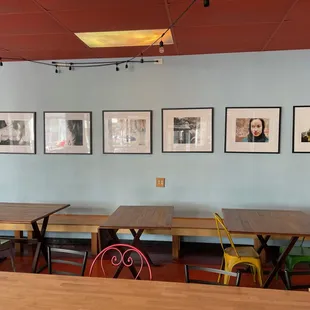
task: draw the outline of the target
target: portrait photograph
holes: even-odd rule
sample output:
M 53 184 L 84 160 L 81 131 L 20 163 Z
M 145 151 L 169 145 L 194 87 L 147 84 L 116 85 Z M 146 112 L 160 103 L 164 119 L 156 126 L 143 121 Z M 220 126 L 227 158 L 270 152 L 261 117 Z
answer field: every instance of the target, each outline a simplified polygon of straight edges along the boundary
M 103 111 L 103 153 L 110 154 L 152 154 L 152 111 Z
M 0 112 L 0 153 L 27 154 L 35 154 L 36 152 L 35 130 L 36 122 L 36 112 Z
M 292 148 L 293 153 L 310 153 L 310 106 L 294 106 L 293 109 L 293 150 Z
M 213 152 L 213 108 L 183 108 L 181 109 L 162 109 L 162 152 Z
M 92 154 L 92 112 L 44 112 L 44 150 L 45 154 Z
M 280 127 L 281 107 L 274 107 L 244 108 L 226 107 L 225 136 L 225 152 L 263 153 L 280 153 Z

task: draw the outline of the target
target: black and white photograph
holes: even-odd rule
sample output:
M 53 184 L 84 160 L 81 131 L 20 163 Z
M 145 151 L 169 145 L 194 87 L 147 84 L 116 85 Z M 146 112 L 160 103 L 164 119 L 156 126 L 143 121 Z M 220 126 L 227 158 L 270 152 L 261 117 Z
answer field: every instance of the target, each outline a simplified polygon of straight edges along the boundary
M 162 152 L 213 152 L 213 108 L 181 108 L 179 109 L 162 109 Z
M 294 106 L 293 109 L 293 145 L 292 149 L 293 153 L 310 153 L 310 106 Z
M 225 138 L 225 152 L 244 153 L 280 153 L 280 125 L 281 107 L 257 107 L 259 108 L 252 107 L 226 107 Z
M 152 154 L 152 111 L 103 111 L 103 153 L 110 154 Z
M 91 119 L 92 115 L 91 112 L 44 112 L 44 120 L 45 154 L 92 154 L 92 126 Z
M 0 153 L 27 154 L 35 154 L 36 150 L 35 131 L 36 116 L 35 112 L 0 112 Z

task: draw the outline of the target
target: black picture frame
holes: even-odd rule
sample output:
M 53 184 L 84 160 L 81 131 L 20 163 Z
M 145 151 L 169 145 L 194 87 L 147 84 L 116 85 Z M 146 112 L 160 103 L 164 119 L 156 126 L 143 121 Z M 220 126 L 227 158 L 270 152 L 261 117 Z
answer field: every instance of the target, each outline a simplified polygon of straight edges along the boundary
M 49 155 L 92 155 L 93 151 L 92 130 L 93 130 L 92 119 L 92 111 L 44 111 L 43 114 L 44 153 L 44 154 Z M 57 147 L 58 141 L 50 141 L 49 146 L 47 146 L 47 127 L 50 128 L 47 124 L 47 119 L 49 118 L 55 120 L 63 120 L 67 122 L 67 124 L 59 124 L 55 126 L 55 129 L 61 130 L 63 135 L 69 134 L 70 138 L 65 140 L 63 136 L 62 139 Z M 77 131 L 76 128 L 68 128 L 68 122 L 71 121 L 80 122 L 71 124 L 71 126 L 75 126 L 79 125 Z M 66 128 L 66 134 L 63 133 Z M 75 143 L 77 138 L 79 142 Z M 56 130 L 55 132 L 59 134 Z
M 310 119 L 310 105 L 297 105 L 293 107 L 293 115 L 292 138 L 292 153 L 306 154 L 310 153 L 310 120 L 309 123 L 309 128 L 307 128 L 308 122 L 306 121 Z
M 161 113 L 162 147 L 162 153 L 214 153 L 214 107 L 191 107 L 189 108 L 163 108 Z M 196 143 L 197 137 L 197 127 L 199 126 L 200 131 L 199 136 L 199 143 Z M 176 130 L 176 126 L 181 127 Z M 194 127 L 196 132 L 192 132 Z M 197 125 L 198 117 L 199 119 L 198 126 Z M 188 125 L 184 125 L 185 121 Z M 181 124 L 176 124 L 177 122 Z
M 278 106 L 260 106 L 256 107 L 225 107 L 225 129 L 224 152 L 227 153 L 238 153 L 261 154 L 280 154 L 281 138 L 281 121 L 282 107 Z M 268 130 L 266 127 L 262 136 L 262 134 L 258 137 L 251 136 L 248 129 L 250 119 L 263 119 L 264 124 L 268 121 Z M 241 135 L 241 139 L 237 134 L 237 131 L 243 131 L 244 134 L 247 129 L 247 138 Z M 266 132 L 269 131 L 269 127 L 277 130 L 276 134 L 274 132 L 266 134 Z M 237 128 L 239 120 L 245 122 L 242 127 Z M 240 117 L 236 118 L 236 114 L 238 115 L 239 111 Z M 269 117 L 272 117 L 270 122 L 268 116 L 269 111 Z M 232 134 L 228 135 L 228 129 Z M 250 139 L 256 140 L 258 141 L 249 141 Z M 257 143 L 259 142 L 269 142 L 267 143 Z M 267 126 L 261 124 L 261 127 Z M 240 142 L 248 142 L 247 144 Z M 236 113 L 232 113 L 233 110 Z
M 102 113 L 103 150 L 103 154 L 134 155 L 149 155 L 153 153 L 153 110 L 103 110 Z M 110 134 L 108 126 L 108 121 L 113 119 L 117 120 L 118 118 L 122 120 L 126 120 L 127 126 L 131 126 L 132 122 L 131 121 L 137 120 L 141 121 L 139 123 L 135 123 L 135 128 L 140 127 L 139 133 L 134 133 L 128 140 L 128 134 L 126 134 L 126 137 L 118 135 L 114 135 L 116 141 L 122 140 L 117 147 L 114 147 L 111 140 L 109 138 Z M 145 140 L 142 144 L 135 142 L 140 139 Z M 116 134 L 118 128 L 114 128 Z M 110 121 L 110 127 L 112 126 Z M 140 130 L 143 128 L 144 126 L 144 130 Z M 122 143 L 124 141 L 127 143 Z
M 35 155 L 37 152 L 37 144 L 36 121 L 36 112 L 30 111 L 0 111 L 0 154 L 12 154 Z M 31 127 L 28 127 L 29 131 L 26 130 L 25 121 L 32 121 Z M 12 128 L 4 132 L 10 121 Z M 9 137 L 14 134 L 14 136 Z

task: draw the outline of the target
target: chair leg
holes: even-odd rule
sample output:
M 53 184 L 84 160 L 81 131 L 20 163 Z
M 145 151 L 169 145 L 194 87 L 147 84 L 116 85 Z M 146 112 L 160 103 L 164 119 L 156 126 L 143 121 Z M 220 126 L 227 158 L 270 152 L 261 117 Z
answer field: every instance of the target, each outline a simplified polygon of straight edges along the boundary
M 291 290 L 291 283 L 289 271 L 286 269 L 285 268 L 284 272 L 286 283 L 287 289 L 290 290 Z
M 223 257 L 221 263 L 220 269 L 223 270 L 224 270 L 225 267 L 224 256 Z M 222 278 L 222 274 L 219 274 L 217 282 L 220 283 Z
M 10 258 L 13 271 L 16 272 L 15 264 L 14 259 L 14 255 L 13 248 L 11 248 L 10 251 Z

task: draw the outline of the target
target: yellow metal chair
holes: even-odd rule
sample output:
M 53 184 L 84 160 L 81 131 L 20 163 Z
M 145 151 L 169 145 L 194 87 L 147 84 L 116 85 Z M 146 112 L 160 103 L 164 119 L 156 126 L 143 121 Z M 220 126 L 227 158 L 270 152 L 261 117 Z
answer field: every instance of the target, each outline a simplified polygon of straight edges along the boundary
M 257 273 L 259 284 L 262 288 L 263 283 L 262 282 L 262 278 L 263 272 L 260 257 L 253 247 L 245 246 L 235 247 L 231 236 L 229 232 L 224 223 L 223 219 L 216 213 L 214 213 L 215 220 L 218 233 L 222 249 L 224 254 L 222 260 L 221 269 L 226 271 L 231 272 L 234 266 L 238 264 L 244 264 L 250 266 L 254 277 L 254 283 L 255 281 L 255 276 Z M 222 229 L 224 230 L 232 247 L 224 248 L 222 237 Z M 228 285 L 230 278 L 228 275 L 224 275 L 224 284 Z M 221 279 L 221 274 L 218 279 L 219 283 Z

